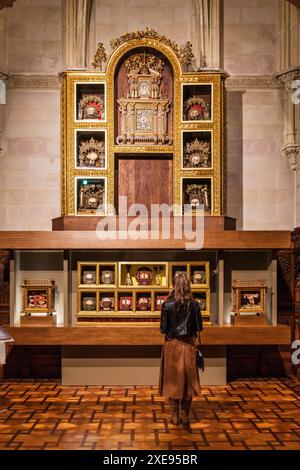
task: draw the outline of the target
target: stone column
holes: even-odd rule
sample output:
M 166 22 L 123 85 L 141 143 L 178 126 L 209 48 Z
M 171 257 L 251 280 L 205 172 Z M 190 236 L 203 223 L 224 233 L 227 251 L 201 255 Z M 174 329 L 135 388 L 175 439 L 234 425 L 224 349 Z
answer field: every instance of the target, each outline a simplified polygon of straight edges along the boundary
M 223 0 L 192 0 L 192 16 L 191 21 L 192 41 L 196 64 L 195 63 L 196 68 L 201 67 L 215 68 L 216 69 L 222 68 L 223 64 L 222 38 L 223 30 Z
M 2 141 L 2 135 L 4 123 L 4 111 L 6 88 L 6 81 L 8 77 L 8 72 L 7 49 L 7 8 L 0 9 L 0 156 L 4 149 L 4 144 Z
M 288 161 L 291 171 L 295 171 L 296 192 L 295 226 L 300 226 L 300 149 L 300 52 L 300 9 L 285 0 L 277 0 L 277 69 L 279 72 L 277 75 L 278 80 L 284 85 L 286 91 L 283 109 L 284 115 L 284 144 L 282 150 L 282 154 Z
M 282 149 L 282 153 L 288 160 L 291 170 L 298 171 L 299 167 L 300 145 L 300 122 L 299 118 L 300 98 L 300 66 L 285 71 L 277 75 L 278 80 L 284 85 L 286 91 L 284 105 L 284 145 Z
M 84 68 L 89 66 L 88 50 L 91 16 L 94 0 L 66 0 L 64 3 L 64 19 L 65 17 L 63 34 L 64 40 L 64 60 L 66 68 Z

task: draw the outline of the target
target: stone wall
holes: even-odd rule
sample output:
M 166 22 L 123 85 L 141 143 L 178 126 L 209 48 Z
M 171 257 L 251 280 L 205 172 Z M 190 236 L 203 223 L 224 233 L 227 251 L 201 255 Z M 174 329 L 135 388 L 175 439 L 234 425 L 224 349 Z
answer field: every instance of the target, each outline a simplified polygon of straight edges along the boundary
M 0 190 L 0 230 L 51 230 L 51 218 L 60 215 L 60 96 L 59 89 L 37 89 L 34 83 L 24 88 L 11 88 L 8 81 L 7 103 L 2 121 L 2 144 L 3 150 L 0 160 L 1 183 Z M 12 8 L 8 8 L 6 12 L 7 43 L 6 58 L 9 73 L 32 74 L 56 74 L 62 70 L 62 21 L 61 0 L 18 0 Z
M 242 89 L 229 89 L 227 118 L 228 130 L 228 215 L 236 217 L 240 229 L 293 229 L 295 212 L 294 175 L 289 169 L 288 162 L 280 156 L 283 132 L 282 101 L 282 91 L 272 88 L 245 85 Z M 1 184 L 0 191 L 0 230 L 50 229 L 52 218 L 60 215 L 60 122 L 59 89 L 55 87 L 36 87 L 32 82 L 24 88 L 13 86 L 9 88 L 2 125 L 2 153 L 0 157 Z M 63 17 L 64 2 L 60 0 L 17 0 L 12 8 L 7 9 L 7 37 L 6 60 L 8 72 L 24 74 L 50 74 L 54 76 L 63 69 L 63 32 L 65 28 Z M 276 0 L 224 0 L 224 68 L 232 76 L 266 76 L 276 73 Z M 95 50 L 97 42 L 102 41 L 109 52 L 109 41 L 127 31 L 141 30 L 148 26 L 182 44 L 191 38 L 191 1 L 168 0 L 95 0 L 90 35 L 90 55 Z
M 51 0 L 50 2 L 46 0 L 18 0 L 13 7 L 7 9 L 8 54 L 8 64 L 9 72 L 14 73 L 59 73 L 62 69 L 62 0 Z
M 228 95 L 228 107 L 227 111 L 228 133 L 228 215 L 237 217 L 238 227 L 245 229 L 292 229 L 295 223 L 294 216 L 294 175 L 289 169 L 288 162 L 280 156 L 283 143 L 283 115 L 284 111 L 283 100 L 283 91 L 258 85 L 254 87 L 244 87 L 242 93 L 231 91 Z M 255 76 L 270 76 L 276 73 L 276 37 L 277 31 L 276 0 L 226 0 L 224 11 L 224 68 L 232 76 L 251 76 L 255 81 Z
M 51 230 L 51 219 L 60 215 L 60 99 L 58 90 L 9 90 L 7 100 L 9 104 L 6 109 L 4 133 L 5 145 L 5 151 L 0 158 L 1 183 L 0 188 L 0 230 Z
M 276 230 L 293 228 L 294 222 L 293 206 L 294 200 L 294 187 L 293 183 L 294 175 L 290 170 L 286 160 L 281 157 L 280 152 L 283 140 L 283 125 L 282 120 L 283 106 L 282 101 L 283 91 L 254 90 L 246 92 L 243 96 L 243 228 L 246 230 L 263 228 Z
M 253 75 L 263 75 L 275 73 L 276 61 L 276 0 L 225 0 L 224 17 L 224 68 L 229 74 L 238 75 L 250 74 Z
M 101 40 L 104 44 L 108 51 L 110 51 L 109 43 L 111 39 L 116 38 L 127 32 L 142 30 L 148 27 L 152 27 L 158 32 L 169 37 L 176 42 L 181 45 L 190 39 L 190 18 L 191 6 L 189 1 L 174 0 L 95 0 L 95 21 L 96 25 L 95 32 L 97 42 Z

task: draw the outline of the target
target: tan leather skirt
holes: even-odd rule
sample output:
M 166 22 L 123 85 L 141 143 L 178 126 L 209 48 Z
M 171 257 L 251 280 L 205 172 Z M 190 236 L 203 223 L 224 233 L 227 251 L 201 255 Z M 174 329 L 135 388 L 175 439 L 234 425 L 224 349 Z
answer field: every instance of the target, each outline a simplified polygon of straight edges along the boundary
M 159 394 L 163 396 L 175 399 L 191 398 L 200 394 L 200 386 L 198 370 L 196 363 L 196 344 L 195 339 L 190 336 L 186 336 L 179 338 L 174 338 L 165 341 L 162 351 L 159 384 Z

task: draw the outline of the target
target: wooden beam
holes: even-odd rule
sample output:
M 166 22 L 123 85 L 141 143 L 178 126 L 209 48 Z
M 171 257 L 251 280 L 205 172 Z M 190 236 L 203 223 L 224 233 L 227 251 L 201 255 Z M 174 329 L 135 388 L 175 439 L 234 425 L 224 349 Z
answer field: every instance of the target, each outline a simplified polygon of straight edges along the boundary
M 164 337 L 159 333 L 159 324 L 143 326 L 132 324 L 113 324 L 110 323 L 99 326 L 55 327 L 7 327 L 6 330 L 15 339 L 15 345 L 116 345 L 163 345 Z M 290 330 L 288 326 L 280 325 L 276 327 L 269 326 L 255 327 L 215 326 L 206 326 L 201 334 L 202 342 L 205 345 L 291 345 Z
M 181 250 L 186 248 L 186 243 L 189 241 L 184 239 L 178 240 L 172 238 L 169 240 L 153 240 L 149 239 L 135 240 L 99 240 L 95 232 L 72 231 L 56 232 L 34 231 L 2 231 L 0 234 L 0 249 L 13 249 L 36 250 L 47 249 L 51 250 L 70 249 L 98 249 L 102 250 L 111 249 L 123 250 L 136 249 L 158 249 Z M 208 249 L 287 249 L 291 248 L 291 235 L 289 231 L 217 231 L 215 232 L 205 232 L 204 243 L 203 248 Z

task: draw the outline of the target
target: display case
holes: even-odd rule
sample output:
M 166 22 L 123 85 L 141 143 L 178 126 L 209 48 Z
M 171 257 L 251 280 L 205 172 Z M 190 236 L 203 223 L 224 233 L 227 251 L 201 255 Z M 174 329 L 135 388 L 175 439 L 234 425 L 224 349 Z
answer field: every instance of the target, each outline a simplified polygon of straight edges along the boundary
M 151 191 L 133 184 L 126 184 L 129 178 L 144 181 L 148 179 L 150 167 L 158 184 L 167 185 L 158 202 L 174 204 L 176 215 L 182 214 L 184 204 L 204 204 L 205 215 L 218 216 L 225 214 L 225 185 L 224 176 L 225 156 L 224 133 L 224 99 L 226 74 L 220 71 L 187 71 L 179 47 L 169 40 L 151 32 L 146 31 L 124 38 L 120 43 L 116 40 L 104 72 L 69 70 L 63 74 L 62 105 L 63 116 L 62 123 L 63 170 L 62 181 L 62 217 L 89 215 L 95 217 L 113 213 L 112 206 L 118 208 L 119 195 L 127 196 L 128 201 L 135 203 L 143 202 L 148 208 L 152 201 Z M 78 201 L 88 183 L 96 187 L 96 194 L 91 194 Z M 98 205 L 104 206 L 101 211 L 97 210 Z M 166 174 L 173 176 L 167 179 Z
M 107 322 L 113 323 L 126 322 L 147 326 L 147 323 L 159 322 L 162 303 L 165 301 L 173 287 L 173 280 L 177 272 L 184 272 L 190 281 L 194 298 L 199 302 L 205 324 L 218 325 L 230 325 L 236 317 L 242 317 L 253 311 L 263 317 L 266 324 L 275 326 L 277 322 L 277 259 L 272 250 L 202 250 L 198 252 L 175 251 L 170 250 L 165 252 L 163 262 L 161 250 L 111 250 L 73 249 L 64 251 L 46 250 L 42 251 L 20 250 L 13 251 L 10 263 L 10 326 L 21 326 L 23 318 L 27 318 L 26 326 L 35 326 L 36 314 L 25 317 L 22 302 L 24 281 L 41 283 L 46 279 L 54 281 L 55 286 L 53 290 L 56 322 L 55 326 L 88 326 L 90 322 L 94 326 L 103 326 Z M 51 321 L 47 312 L 42 314 Z M 130 277 L 130 283 L 126 284 L 126 277 Z M 250 308 L 253 301 L 256 311 Z M 160 278 L 155 282 L 156 274 Z
M 155 321 L 159 320 L 162 303 L 166 300 L 172 288 L 173 280 L 177 273 L 185 273 L 190 281 L 194 297 L 199 303 L 205 323 L 210 321 L 210 281 L 209 262 L 145 262 L 129 261 L 116 263 L 112 262 L 85 262 L 79 261 L 77 267 L 77 324 L 88 320 L 101 321 L 108 319 L 118 321 L 122 318 L 135 319 L 136 321 L 148 319 Z

